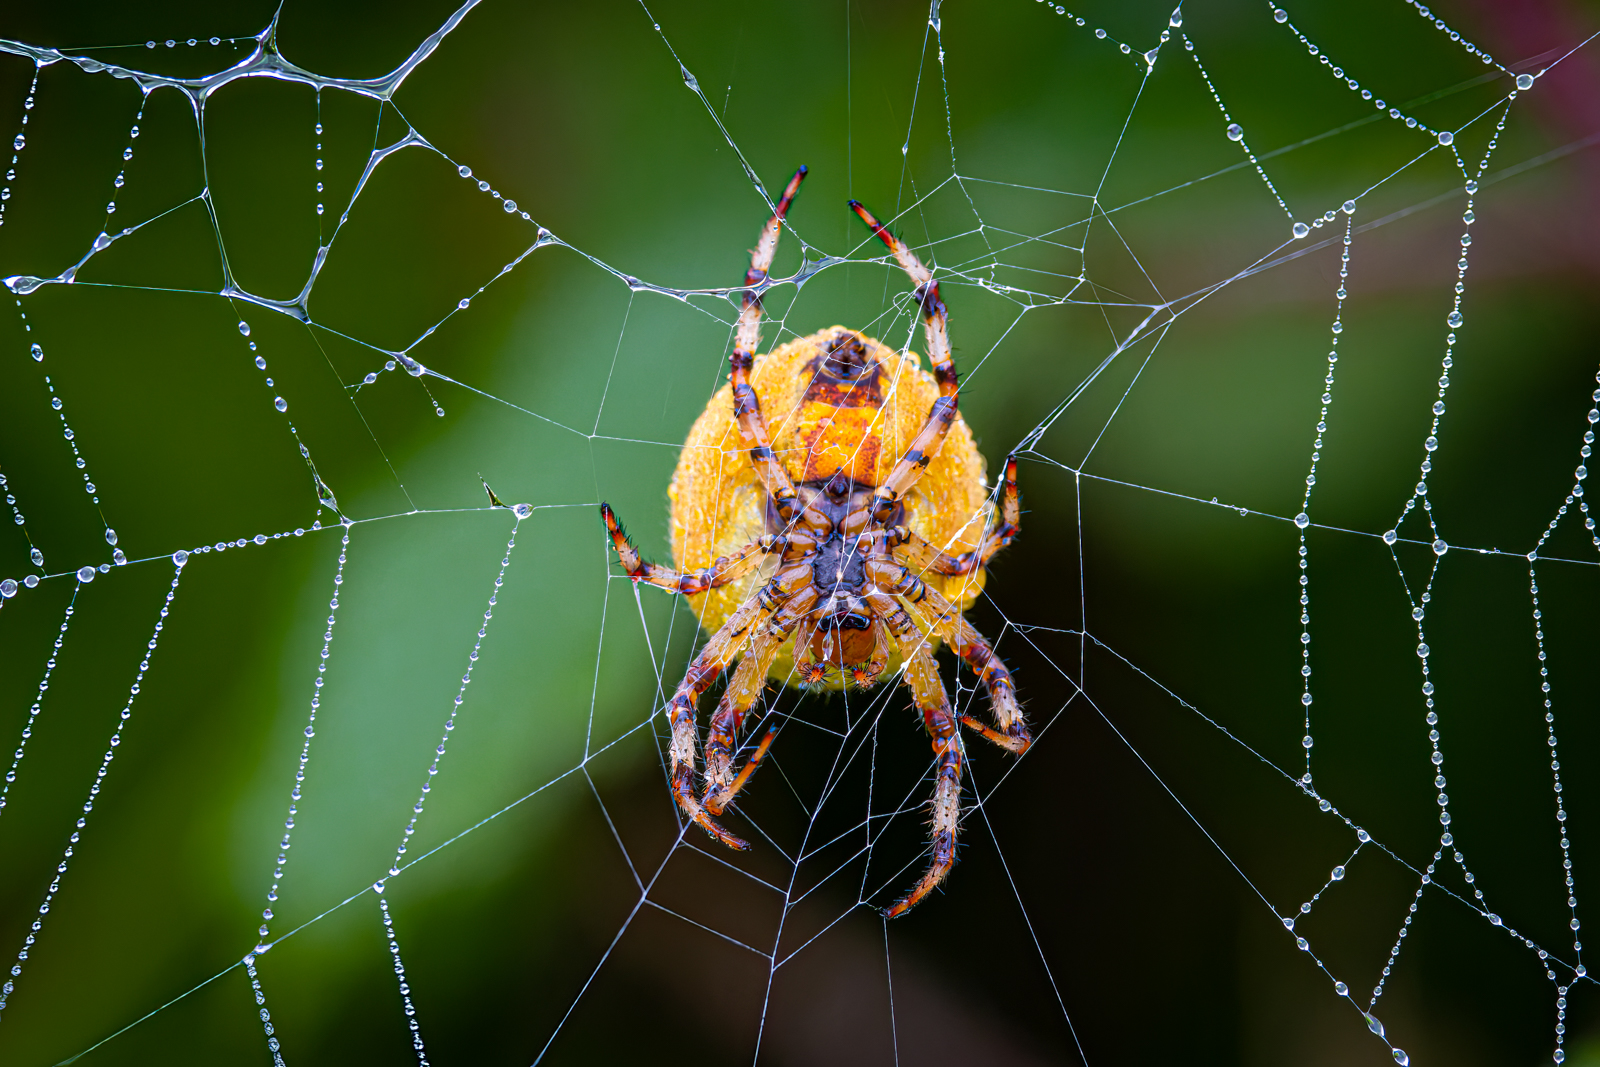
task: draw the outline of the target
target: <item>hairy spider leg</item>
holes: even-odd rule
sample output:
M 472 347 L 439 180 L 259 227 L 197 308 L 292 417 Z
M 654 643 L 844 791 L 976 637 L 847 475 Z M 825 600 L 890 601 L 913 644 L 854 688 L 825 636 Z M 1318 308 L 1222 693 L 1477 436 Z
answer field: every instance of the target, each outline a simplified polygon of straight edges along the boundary
M 637 550 L 608 503 L 601 502 L 600 509 L 614 549 L 618 554 L 620 563 L 632 579 L 645 582 L 683 595 L 698 594 L 729 584 L 746 574 L 762 556 L 782 552 L 788 547 L 789 539 L 782 536 L 766 535 L 743 546 L 732 554 L 719 557 L 705 568 L 696 571 L 680 572 L 649 562 Z
M 730 377 L 732 388 L 734 415 L 751 463 L 767 492 L 781 521 L 786 525 L 792 522 L 799 509 L 798 499 L 792 480 L 773 452 L 770 432 L 761 412 L 758 398 L 749 381 L 749 375 L 760 340 L 761 298 L 755 287 L 764 282 L 770 269 L 784 217 L 807 171 L 803 165 L 791 179 L 752 252 L 751 266 L 746 275 L 746 286 L 737 327 L 735 348 L 730 356 Z
M 696 795 L 695 780 L 697 749 L 696 709 L 699 697 L 723 672 L 747 642 L 751 628 L 776 609 L 765 607 L 761 599 L 753 596 L 743 604 L 692 661 L 668 705 L 671 739 L 669 750 L 671 789 L 678 804 L 686 816 L 728 847 L 741 851 L 748 850 L 748 844 L 722 827 L 704 811 Z
M 999 746 L 1020 754 L 1031 745 L 1031 737 L 1017 698 L 1010 672 L 987 641 L 964 617 L 960 609 L 902 565 L 882 558 L 867 561 L 867 576 L 882 589 L 904 599 L 918 615 L 923 616 L 929 629 L 946 641 L 977 675 L 986 690 L 991 711 L 1000 730 L 995 730 L 964 714 L 961 721 Z
M 763 228 L 755 248 L 751 252 L 751 265 L 746 274 L 740 314 L 737 325 L 736 346 L 753 355 L 759 346 L 762 303 L 759 288 L 766 280 L 773 262 L 783 222 L 801 184 L 809 170 L 803 164 L 791 178 L 775 207 L 775 212 Z
M 775 613 L 751 640 L 710 721 L 705 749 L 705 789 L 701 803 L 712 815 L 720 815 L 736 792 L 733 758 L 739 730 L 749 709 L 765 687 L 767 672 L 784 642 L 817 600 L 817 592 L 807 587 L 798 592 Z
M 997 552 L 1011 543 L 1020 532 L 1020 502 L 1016 480 L 1016 462 L 1014 457 L 1009 457 L 1006 464 L 999 509 L 1000 523 L 986 530 L 981 544 L 974 550 L 955 555 L 946 554 L 906 526 L 891 527 L 887 532 L 886 545 L 890 550 L 901 550 L 921 570 L 947 576 L 970 575 L 986 567 Z
M 906 665 L 902 676 L 923 719 L 933 747 L 935 782 L 931 803 L 931 860 L 928 869 L 909 893 L 883 913 L 885 918 L 895 918 L 913 907 L 942 882 L 955 862 L 964 754 L 947 695 L 941 682 L 931 649 L 919 634 L 901 642 L 906 654 Z
M 916 285 L 914 295 L 922 310 L 929 357 L 941 394 L 932 404 L 926 421 L 906 451 L 874 493 L 874 515 L 881 521 L 887 521 L 896 503 L 918 480 L 941 445 L 956 417 L 958 400 L 958 381 L 948 338 L 948 315 L 931 272 L 908 247 L 857 201 L 851 200 L 848 205 L 873 231 Z
M 794 660 L 796 673 L 803 685 L 816 685 L 825 681 L 827 664 L 816 659 L 812 645 L 821 621 L 821 615 L 814 612 L 808 614 L 801 622 L 796 632 L 794 643 Z

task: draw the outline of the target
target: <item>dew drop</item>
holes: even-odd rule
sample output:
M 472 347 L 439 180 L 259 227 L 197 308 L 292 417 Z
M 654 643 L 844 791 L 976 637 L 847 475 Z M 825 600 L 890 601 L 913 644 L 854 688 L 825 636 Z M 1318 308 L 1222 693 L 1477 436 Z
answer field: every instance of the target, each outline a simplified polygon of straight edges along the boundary
M 8 578 L 0 582 L 0 597 L 9 598 L 14 597 L 18 590 L 18 584 L 14 579 Z
M 1395 544 L 1398 538 L 1396 530 L 1391 529 L 1383 533 L 1382 538 L 1385 543 L 1389 545 Z
M 184 550 L 177 550 L 172 556 L 173 561 L 176 566 L 181 567 L 185 565 L 189 557 L 189 553 Z
M 1304 511 L 1295 516 L 1294 521 L 1295 525 L 1302 529 L 1306 528 L 1310 522 L 1308 515 Z
M 93 582 L 96 573 L 95 568 L 91 566 L 83 566 L 76 573 L 78 580 L 83 583 Z
M 514 200 L 508 199 L 504 201 L 503 206 L 504 210 L 508 213 L 515 213 L 517 210 L 517 204 Z
M 1448 551 L 1449 545 L 1442 539 L 1436 539 L 1432 544 L 1433 550 L 1437 556 L 1442 556 Z
M 277 410 L 281 412 L 286 412 L 288 404 L 286 400 L 280 396 L 274 399 L 274 405 Z
M 1342 206 L 1342 210 L 1348 215 L 1353 215 L 1356 209 L 1356 202 L 1353 200 L 1347 200 Z
M 1453 143 L 1454 137 L 1451 131 L 1446 130 L 1438 133 L 1437 138 L 1440 145 L 1444 146 L 1448 146 Z
M 33 547 L 30 551 L 30 559 L 35 566 L 43 567 L 44 562 L 42 551 Z
M 513 512 L 519 520 L 528 518 L 531 514 L 533 509 L 531 505 L 527 503 L 519 503 L 512 508 Z
M 1287 21 L 1288 17 L 1287 12 L 1283 9 L 1279 8 L 1274 10 L 1273 17 L 1276 22 L 1281 24 Z
M 1392 1048 L 1392 1055 L 1396 1062 L 1404 1067 L 1409 1067 L 1409 1057 L 1401 1048 Z
M 1348 987 L 1343 981 L 1337 981 L 1335 984 L 1336 993 L 1341 996 L 1344 996 L 1348 994 Z
M 1310 227 L 1306 224 L 1302 222 L 1295 222 L 1292 228 L 1293 237 L 1297 239 L 1302 239 L 1306 237 L 1310 231 Z
M 239 332 L 244 336 L 248 337 L 251 333 L 251 329 L 249 325 L 246 321 L 241 320 L 238 324 Z
M 1532 88 L 1534 81 L 1534 76 L 1525 73 L 1517 76 L 1516 81 L 1516 88 L 1524 91 Z
M 1104 39 L 1107 35 L 1105 30 L 1102 28 L 1097 28 L 1095 31 L 1095 36 L 1100 39 Z
M 1457 311 L 1453 311 L 1447 318 L 1447 323 L 1450 327 L 1455 328 L 1461 327 L 1464 321 L 1462 315 Z
M 458 301 L 458 308 L 464 310 L 470 306 L 470 298 L 463 298 Z
M 44 355 L 41 345 L 37 343 L 31 344 L 30 352 L 33 359 L 37 362 L 42 362 Z
M 472 172 L 470 168 L 464 165 L 458 167 L 458 174 L 464 178 L 471 178 Z
M 1183 23 L 1181 8 L 1175 8 L 1169 17 L 1169 25 L 1174 28 L 1181 27 Z
M 1382 1038 L 1385 1034 L 1384 1027 L 1380 1020 L 1375 1016 L 1367 1012 L 1365 1016 L 1370 1030 Z

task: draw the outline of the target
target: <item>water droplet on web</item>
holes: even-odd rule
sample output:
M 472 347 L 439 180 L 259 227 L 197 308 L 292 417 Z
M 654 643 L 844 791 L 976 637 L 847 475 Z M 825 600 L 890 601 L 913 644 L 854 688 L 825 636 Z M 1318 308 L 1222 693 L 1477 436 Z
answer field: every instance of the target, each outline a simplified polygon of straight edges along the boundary
M 1274 10 L 1273 15 L 1275 21 L 1280 24 L 1286 22 L 1288 18 L 1288 13 L 1283 9 L 1279 8 Z
M 1095 31 L 1095 36 L 1100 39 L 1104 39 L 1107 35 L 1105 30 L 1102 28 L 1097 28 Z
M 1438 132 L 1437 138 L 1440 145 L 1444 146 L 1448 146 L 1453 143 L 1454 137 L 1451 131 L 1446 130 Z
M 1181 8 L 1176 8 L 1171 14 L 1169 18 L 1169 25 L 1174 28 L 1182 26 L 1183 22 Z
M 519 520 L 528 518 L 531 514 L 533 509 L 531 505 L 527 503 L 519 503 L 512 508 L 513 512 Z
M 41 550 L 33 547 L 30 551 L 30 559 L 35 566 L 43 567 L 44 559 Z
M 286 412 L 288 406 L 287 402 L 283 397 L 279 396 L 274 399 L 274 407 L 281 412 Z
M 1453 311 L 1447 318 L 1447 323 L 1450 327 L 1455 328 L 1462 326 L 1464 321 L 1462 315 L 1457 311 Z
M 1383 533 L 1382 538 L 1385 543 L 1389 545 L 1395 544 L 1398 538 L 1395 530 L 1391 529 Z
M 1515 84 L 1518 90 L 1529 90 L 1534 84 L 1534 76 L 1525 73 L 1517 76 Z
M 1243 132 L 1241 126 L 1235 122 L 1226 127 L 1226 136 L 1231 140 L 1236 142 L 1242 140 Z
M 681 75 L 685 84 L 691 91 L 698 92 L 700 87 L 696 78 L 684 67 L 680 66 Z
M 1292 228 L 1293 237 L 1297 239 L 1304 239 L 1308 234 L 1310 229 L 1308 225 L 1302 222 L 1295 222 Z
M 1442 539 L 1436 539 L 1432 544 L 1433 550 L 1437 556 L 1442 556 L 1448 551 L 1449 545 Z
M 238 324 L 239 332 L 244 336 L 248 337 L 251 333 L 251 329 L 249 325 L 246 321 L 241 320 Z
M 1478 191 L 1478 183 L 1474 180 L 1470 180 L 1465 183 L 1465 190 L 1469 195 L 1474 194 Z
M 458 167 L 458 174 L 464 178 L 471 178 L 472 172 L 470 168 L 464 165 Z
M 1382 1023 L 1377 1017 L 1367 1012 L 1365 1016 L 1370 1030 L 1377 1035 L 1381 1037 L 1385 1036 L 1385 1031 Z
M 377 378 L 377 374 L 374 372 L 370 372 L 363 378 L 363 384 L 372 384 L 376 382 Z
M 1336 981 L 1335 986 L 1335 990 L 1338 995 L 1343 996 L 1348 995 L 1348 987 L 1343 981 Z
M 9 598 L 14 597 L 18 590 L 18 584 L 14 579 L 8 578 L 0 582 L 0 597 Z
M 1343 865 L 1335 867 L 1331 873 L 1331 880 L 1338 881 L 1343 879 L 1345 875 L 1345 869 Z
M 470 298 L 463 298 L 458 301 L 458 308 L 464 310 L 470 306 Z
M 83 583 L 93 582 L 96 573 L 95 568 L 91 566 L 83 566 L 76 573 L 78 580 Z
M 515 213 L 517 210 L 517 204 L 514 200 L 508 199 L 504 201 L 503 206 L 504 210 L 508 213 Z
M 1294 521 L 1295 525 L 1302 529 L 1306 528 L 1310 522 L 1309 517 L 1304 511 L 1295 516 Z
M 1409 1067 L 1409 1057 L 1402 1049 L 1396 1048 L 1392 1048 L 1392 1055 L 1396 1062 L 1404 1067 Z
M 37 362 L 42 362 L 44 355 L 41 345 L 35 343 L 31 345 L 30 352 L 33 359 Z
M 13 144 L 14 150 L 19 151 L 23 150 L 26 144 L 25 137 L 19 133 L 15 138 Z
M 188 552 L 183 550 L 179 550 L 172 554 L 172 560 L 176 566 L 181 567 L 185 565 L 188 560 L 189 556 Z

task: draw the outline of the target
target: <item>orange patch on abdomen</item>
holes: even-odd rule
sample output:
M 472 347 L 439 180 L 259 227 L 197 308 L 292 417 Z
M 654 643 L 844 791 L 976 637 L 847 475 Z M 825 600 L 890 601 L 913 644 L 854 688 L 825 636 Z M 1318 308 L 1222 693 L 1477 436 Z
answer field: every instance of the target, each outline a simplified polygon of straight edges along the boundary
M 826 480 L 841 470 L 858 484 L 876 487 L 880 480 L 879 463 L 882 450 L 880 437 L 881 411 L 875 407 L 840 407 L 807 399 L 801 403 L 796 436 L 806 449 L 802 481 Z

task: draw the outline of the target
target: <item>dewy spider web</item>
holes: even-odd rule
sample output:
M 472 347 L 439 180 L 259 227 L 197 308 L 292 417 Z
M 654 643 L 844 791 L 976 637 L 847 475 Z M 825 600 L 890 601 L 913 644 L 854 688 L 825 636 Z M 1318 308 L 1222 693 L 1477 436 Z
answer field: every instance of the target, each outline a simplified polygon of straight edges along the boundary
M 723 374 L 739 289 L 689 287 L 670 248 L 653 278 L 627 240 L 609 243 L 579 216 L 559 224 L 514 175 L 447 148 L 455 132 L 401 91 L 504 13 L 471 0 L 420 35 L 381 77 L 333 78 L 278 50 L 298 14 L 292 7 L 256 35 L 210 34 L 85 48 L 0 39 L 15 74 L 13 157 L 0 192 L 0 265 L 18 314 L 1 356 L 7 369 L 1 477 L 16 534 L 4 543 L 6 714 L 19 736 L 0 797 L 6 839 L 5 934 L 15 947 L 0 994 L 0 1038 L 11 1062 L 95 1062 L 202 1002 L 208 1019 L 247 1020 L 276 1064 L 324 1057 L 335 1044 L 298 993 L 311 965 L 293 954 L 336 928 L 350 945 L 381 936 L 381 949 L 349 949 L 361 982 L 383 975 L 389 1020 L 354 1055 L 405 1045 L 416 1063 L 483 1059 L 460 1032 L 479 1025 L 475 1007 L 450 996 L 451 925 L 465 923 L 476 881 L 505 877 L 505 856 L 532 847 L 547 865 L 523 873 L 546 886 L 582 851 L 562 854 L 538 835 L 583 808 L 618 867 L 579 894 L 626 888 L 565 983 L 537 989 L 542 1008 L 506 1056 L 524 1062 L 604 1058 L 572 1045 L 609 971 L 625 966 L 751 1011 L 700 1016 L 707 1033 L 734 1029 L 728 1058 L 802 1062 L 822 1047 L 780 1028 L 787 977 L 876 917 L 926 862 L 917 849 L 927 792 L 925 742 L 906 725 L 896 685 L 830 699 L 769 691 L 763 719 L 781 728 L 769 761 L 739 811 L 757 848 L 746 858 L 721 853 L 698 830 L 664 826 L 672 808 L 646 754 L 664 765 L 662 711 L 697 636 L 691 615 L 609 570 L 593 509 L 603 495 L 647 531 L 686 423 Z M 881 968 L 881 1010 L 858 1040 L 885 1061 L 956 1056 L 958 1037 L 991 1062 L 1036 1062 L 954 998 L 907 1017 L 906 994 L 918 982 L 916 924 L 966 944 L 997 940 L 1031 971 L 990 1006 L 1048 1007 L 1052 1022 L 1022 1026 L 1032 1041 L 1053 1041 L 1055 1059 L 1126 1063 L 1121 1037 L 1086 1008 L 1084 965 L 1053 932 L 1059 890 L 1018 853 L 1055 849 L 1065 796 L 1027 780 L 1046 758 L 1077 768 L 1070 752 L 1085 723 L 1121 755 L 1291 951 L 1271 964 L 1283 974 L 1318 976 L 1313 996 L 1344 1012 L 1318 1033 L 1364 1033 L 1349 1055 L 1423 1063 L 1424 1009 L 1402 1006 L 1412 1037 L 1387 1009 L 1413 950 L 1407 939 L 1437 912 L 1490 946 L 1474 950 L 1542 982 L 1537 1047 L 1568 1059 L 1569 1013 L 1592 984 L 1581 953 L 1582 765 L 1562 712 L 1593 690 L 1592 620 L 1572 599 L 1591 593 L 1600 541 L 1584 494 L 1600 380 L 1560 381 L 1560 481 L 1527 541 L 1509 549 L 1454 532 L 1480 529 L 1439 502 L 1433 461 L 1469 451 L 1451 397 L 1472 350 L 1474 235 L 1494 225 L 1496 184 L 1566 159 L 1597 141 L 1512 141 L 1541 80 L 1587 58 L 1587 38 L 1552 38 L 1536 56 L 1493 56 L 1453 24 L 1414 2 L 1380 9 L 1439 70 L 1471 67 L 1396 103 L 1413 79 L 1351 43 L 1355 16 L 1246 4 L 1216 17 L 1183 10 L 1099 15 L 1018 0 L 1013 21 L 1126 96 L 1083 182 L 1040 184 L 1036 170 L 996 171 L 959 131 L 962 52 L 993 45 L 971 13 L 936 3 L 911 48 L 897 130 L 871 129 L 899 154 L 863 198 L 936 264 L 950 306 L 969 419 L 994 466 L 1009 450 L 1023 459 L 1023 491 L 1036 507 L 977 611 L 1019 675 L 1037 746 L 1020 762 L 975 759 L 966 782 L 963 857 L 948 891 L 867 943 Z M 248 924 L 212 936 L 194 978 L 110 987 L 88 1021 L 58 1014 L 75 968 L 107 951 L 93 905 L 71 906 L 75 888 L 121 912 L 118 874 L 94 865 L 119 837 L 160 844 L 162 826 L 134 810 L 116 821 L 123 747 L 178 714 L 164 744 L 181 746 L 185 720 L 173 709 L 211 699 L 162 676 L 212 672 L 194 637 L 174 652 L 168 629 L 234 620 L 229 583 L 292 580 L 317 590 L 315 608 L 285 612 L 284 683 L 259 706 L 293 722 L 270 752 L 271 809 L 239 818 L 239 873 L 228 893 L 261 906 Z M 1206 498 L 1198 486 L 1242 484 L 1217 468 L 1171 477 L 1122 429 L 1150 427 L 1141 410 L 1193 413 L 1157 383 L 1188 329 L 1235 292 L 1313 264 L 1326 344 L 1287 327 L 1271 343 L 1321 367 L 1285 395 L 1297 435 L 1311 431 L 1295 496 L 1263 491 L 1251 504 Z M 1098 616 L 1095 584 L 1109 527 L 1096 525 L 1122 508 L 1229 514 L 1258 525 L 1243 540 L 1296 562 L 1260 600 L 1273 619 L 1260 646 L 1233 650 L 1261 678 L 1296 670 L 1294 692 L 1268 686 L 1272 714 L 1252 719 L 1232 706 L 1233 682 L 1208 688 L 1198 670 Z M 1555 817 L 1536 824 L 1560 850 L 1540 857 L 1539 892 L 1560 894 L 1561 924 L 1534 905 L 1533 877 L 1498 860 L 1484 878 L 1478 854 L 1502 845 L 1494 800 L 1472 792 L 1471 775 L 1510 775 L 1533 758 L 1522 748 L 1454 764 L 1451 715 L 1472 722 L 1470 685 L 1458 660 L 1440 667 L 1448 642 L 1469 645 L 1436 598 L 1462 603 L 1452 567 L 1486 590 L 1513 568 L 1526 593 L 1488 610 L 1533 613 L 1502 620 L 1518 645 L 1515 683 L 1542 716 Z M 144 439 L 64 294 L 105 291 L 135 313 L 187 316 L 204 336 L 207 358 L 247 366 L 254 379 L 206 380 L 216 392 L 176 411 L 227 413 L 206 425 L 206 448 L 293 449 L 294 473 L 253 485 L 180 475 L 176 494 L 153 483 L 172 456 Z M 316 244 L 277 289 L 245 280 L 226 180 L 213 175 L 230 99 L 266 81 L 314 92 L 314 111 L 271 99 L 314 149 Z M 395 186 L 416 185 L 490 235 L 500 267 L 445 263 L 427 296 L 444 311 L 402 339 L 381 319 L 323 316 L 324 292 L 349 293 L 340 253 L 373 241 L 364 212 L 401 224 Z M 766 346 L 836 321 L 914 348 L 917 318 L 901 280 L 862 231 L 820 236 L 830 217 L 807 200 L 785 231 L 785 253 L 799 265 L 761 288 L 768 295 Z M 629 17 L 712 134 L 693 148 L 739 179 L 731 248 L 694 254 L 729 280 L 782 178 L 720 100 L 686 16 L 637 7 Z M 1417 257 L 1424 294 L 1455 286 L 1448 306 L 1414 329 L 1406 351 L 1428 347 L 1438 381 L 1393 385 L 1405 408 L 1370 407 L 1381 318 L 1361 319 L 1363 275 L 1432 235 L 1412 231 L 1401 244 L 1382 244 L 1408 218 L 1463 208 L 1452 266 Z M 616 302 L 603 313 L 574 304 L 571 317 L 597 316 L 606 347 L 569 345 L 544 379 L 497 378 L 469 350 L 489 343 L 467 316 L 526 296 L 517 281 L 558 288 L 557 269 L 592 269 Z M 1416 697 L 1381 693 L 1404 726 L 1362 736 L 1355 747 L 1407 783 L 1429 785 L 1427 799 L 1369 786 L 1337 753 L 1370 725 L 1355 708 L 1366 666 L 1341 656 L 1336 620 L 1332 669 L 1316 664 L 1318 621 L 1348 610 L 1352 595 L 1391 617 L 1400 596 L 1411 628 L 1373 629 L 1420 667 Z M 1269 799 L 1297 836 L 1314 843 L 1280 865 L 1202 787 L 1205 768 L 1174 760 L 1119 704 L 1174 711 L 1197 752 L 1231 761 L 1227 774 L 1267 773 Z M 109 190 L 103 224 L 79 245 L 39 224 L 22 244 L 7 240 L 75 191 L 28 182 L 42 143 L 94 143 L 88 179 Z M 1215 23 L 1242 20 L 1260 56 L 1316 78 L 1307 114 L 1359 108 L 1361 117 L 1314 127 L 1299 123 L 1289 139 L 1261 114 L 1258 86 L 1217 34 Z M 1388 512 L 1372 526 L 1336 481 L 1339 453 L 1372 429 L 1340 420 L 1352 374 L 1369 405 L 1347 419 L 1390 419 L 1383 447 L 1421 458 L 1414 485 L 1373 474 Z M 1221 243 L 1180 270 L 1139 213 L 1239 181 L 1205 238 Z M 1154 171 L 1173 180 L 1147 187 L 1118 168 L 1148 132 L 1140 125 L 1153 95 L 1177 109 L 1205 147 Z M 460 404 L 484 430 L 466 448 L 475 469 L 428 470 L 417 412 L 444 419 Z M 193 184 L 166 201 L 139 192 L 140 166 L 152 151 L 193 154 Z M 670 326 L 705 350 L 667 377 L 638 336 Z M 812 294 L 883 269 L 848 321 Z M 656 915 L 678 925 L 654 935 L 656 962 L 623 959 L 625 941 Z M 431 556 L 397 547 L 419 523 L 476 522 L 442 536 Z M 1047 561 L 1057 584 L 1024 612 L 1010 589 Z M 238 793 L 226 782 L 200 779 L 177 792 L 186 803 L 228 805 Z M 371 714 L 360 689 L 389 671 L 412 679 Z M 1380 551 L 1386 584 L 1359 592 L 1354 552 Z M 205 239 L 174 258 L 162 229 L 198 219 Z M 139 373 L 173 380 L 198 370 L 145 349 Z M 1328 168 L 1359 137 L 1383 138 L 1363 167 Z M 739 965 L 674 956 L 664 945 L 732 951 Z M 334 373 L 337 404 L 321 395 L 296 358 Z M 950 682 L 962 711 L 981 709 L 981 694 L 962 673 Z M 868 152 L 864 130 L 845 123 L 847 169 Z M 844 49 L 861 49 L 866 24 L 845 8 Z M 183 499 L 200 514 L 162 524 L 149 513 Z M 423 587 L 408 634 L 396 587 Z M 1029 332 L 1051 312 L 1083 312 L 1051 327 L 1072 339 Z M 470 850 L 518 818 L 494 858 Z M 588 463 L 595 472 L 592 496 L 565 473 Z M 220 285 L 195 282 L 194 262 L 215 263 Z M 1002 419 L 1011 378 L 1025 419 Z M 512 952 L 524 966 L 541 964 L 537 939 Z M 1314 923 L 1337 907 L 1356 908 L 1320 935 Z M 1421 807 L 1438 825 L 1423 834 L 1407 821 Z M 1477 402 L 1504 419 L 1515 396 Z M 536 452 L 531 469 L 510 465 L 507 450 Z M 502 636 L 507 624 L 547 645 L 518 644 Z M 568 603 L 574 569 L 594 582 Z M 1299 610 L 1292 625 L 1275 618 L 1288 595 Z M 675 115 L 685 100 L 675 83 L 672 101 L 650 107 Z M 847 59 L 846 112 L 860 106 Z M 591 386 L 595 417 L 571 400 Z M 645 663 L 655 700 L 637 699 Z

